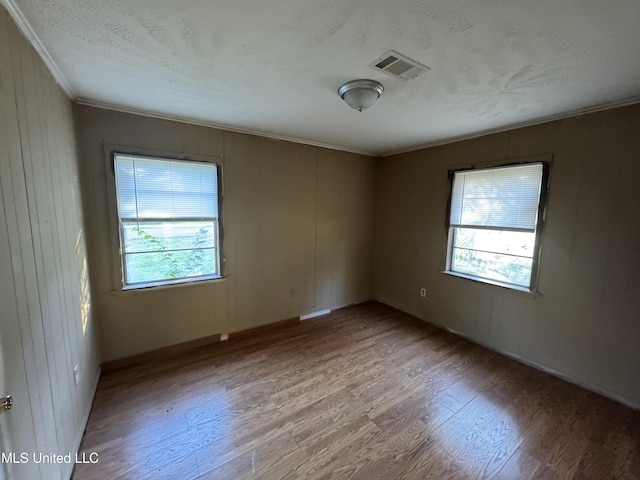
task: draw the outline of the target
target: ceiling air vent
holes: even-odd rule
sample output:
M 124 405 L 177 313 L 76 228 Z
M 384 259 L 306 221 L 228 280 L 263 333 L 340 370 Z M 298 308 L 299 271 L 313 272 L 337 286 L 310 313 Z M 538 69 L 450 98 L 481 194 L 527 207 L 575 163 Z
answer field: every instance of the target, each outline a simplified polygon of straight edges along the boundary
M 394 51 L 389 51 L 368 65 L 373 68 L 386 73 L 395 77 L 399 77 L 405 79 L 413 78 L 429 69 L 430 68 Z

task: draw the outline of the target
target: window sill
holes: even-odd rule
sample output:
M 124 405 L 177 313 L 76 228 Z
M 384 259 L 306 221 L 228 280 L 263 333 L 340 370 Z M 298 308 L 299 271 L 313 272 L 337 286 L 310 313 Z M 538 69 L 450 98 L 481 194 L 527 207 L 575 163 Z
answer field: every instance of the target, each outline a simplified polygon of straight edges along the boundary
M 226 281 L 228 278 L 226 275 L 221 277 L 204 279 L 172 284 L 151 285 L 145 286 L 131 287 L 126 289 L 116 290 L 112 290 L 110 294 L 117 297 L 124 296 L 128 296 L 170 289 L 189 287 L 199 286 L 218 283 Z
M 451 276 L 473 281 L 479 283 L 491 285 L 496 286 L 510 290 L 514 290 L 520 292 L 532 295 L 536 298 L 540 294 L 536 291 L 528 288 L 493 280 L 481 278 L 456 272 L 450 271 L 441 271 L 441 273 Z

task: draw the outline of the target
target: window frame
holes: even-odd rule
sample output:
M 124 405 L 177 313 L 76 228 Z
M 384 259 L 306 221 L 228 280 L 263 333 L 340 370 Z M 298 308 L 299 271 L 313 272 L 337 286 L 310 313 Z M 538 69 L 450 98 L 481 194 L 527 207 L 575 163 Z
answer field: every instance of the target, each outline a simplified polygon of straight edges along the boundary
M 538 287 L 544 225 L 546 214 L 552 155 L 544 155 L 524 158 L 517 161 L 503 162 L 492 162 L 488 164 L 480 164 L 457 168 L 449 170 L 449 195 L 446 214 L 446 227 L 447 243 L 444 273 L 449 275 L 466 279 L 481 283 L 492 285 L 514 290 L 538 294 Z M 534 235 L 534 246 L 532 260 L 531 276 L 529 286 L 524 286 L 471 274 L 457 271 L 451 269 L 453 252 L 453 245 L 456 227 L 451 225 L 451 211 L 453 194 L 454 178 L 456 172 L 489 170 L 510 167 L 525 166 L 530 164 L 542 164 L 542 172 L 536 224 Z M 482 229 L 478 230 L 498 230 L 494 228 Z
M 112 294 L 125 293 L 130 293 L 161 288 L 172 288 L 207 282 L 217 282 L 226 278 L 225 269 L 223 216 L 223 156 L 216 157 L 203 155 L 142 149 L 134 149 L 122 146 L 105 144 L 104 148 L 108 171 L 109 206 L 111 221 L 112 265 L 114 289 Z M 135 283 L 125 285 L 126 266 L 123 236 L 123 226 L 118 209 L 118 194 L 115 175 L 115 160 L 117 155 L 169 161 L 204 163 L 216 166 L 218 207 L 217 216 L 214 220 L 214 237 L 216 256 L 217 274 Z M 171 221 L 171 218 L 162 218 L 158 221 Z

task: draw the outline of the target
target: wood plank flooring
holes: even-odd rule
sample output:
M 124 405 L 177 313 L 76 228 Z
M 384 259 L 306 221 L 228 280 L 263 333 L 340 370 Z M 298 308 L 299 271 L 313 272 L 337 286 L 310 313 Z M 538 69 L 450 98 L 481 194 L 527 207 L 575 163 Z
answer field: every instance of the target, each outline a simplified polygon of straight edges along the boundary
M 169 359 L 103 374 L 80 451 L 87 457 L 97 451 L 98 464 L 77 464 L 73 479 L 234 479 L 477 479 L 640 479 L 640 412 L 636 411 L 497 354 L 376 302 L 340 310 L 330 315 L 208 346 Z

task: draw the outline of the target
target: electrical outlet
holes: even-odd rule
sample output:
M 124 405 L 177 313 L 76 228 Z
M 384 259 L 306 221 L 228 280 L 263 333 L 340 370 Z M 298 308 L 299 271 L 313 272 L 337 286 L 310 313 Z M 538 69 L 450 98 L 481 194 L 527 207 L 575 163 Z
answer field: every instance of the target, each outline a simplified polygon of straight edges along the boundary
M 76 386 L 79 384 L 80 380 L 80 372 L 79 365 L 75 365 L 73 370 L 74 376 L 74 381 Z
M 228 340 L 229 336 L 227 333 L 224 333 L 220 335 L 220 341 L 224 341 Z
M 421 288 L 420 291 L 420 296 L 424 298 L 425 296 L 426 298 L 426 292 L 427 294 L 426 288 Z

